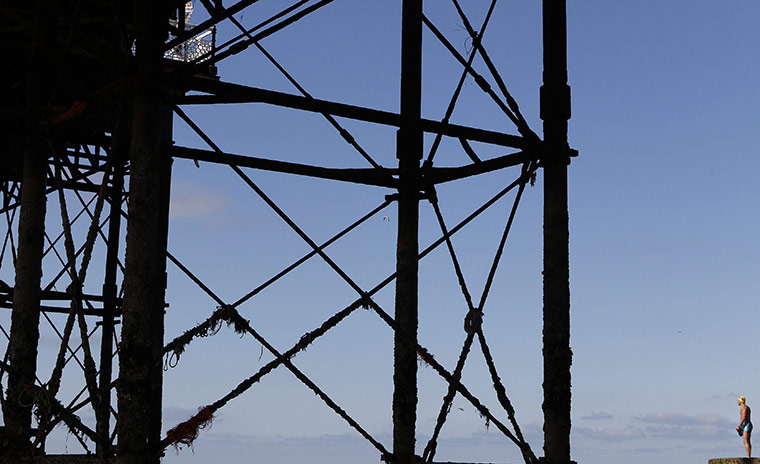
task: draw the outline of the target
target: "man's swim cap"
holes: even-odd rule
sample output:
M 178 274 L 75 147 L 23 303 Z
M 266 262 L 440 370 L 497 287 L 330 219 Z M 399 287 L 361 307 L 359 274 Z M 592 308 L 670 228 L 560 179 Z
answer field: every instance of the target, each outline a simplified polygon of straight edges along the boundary
M 746 398 L 744 396 L 740 396 L 738 399 L 741 403 L 745 403 L 746 402 Z

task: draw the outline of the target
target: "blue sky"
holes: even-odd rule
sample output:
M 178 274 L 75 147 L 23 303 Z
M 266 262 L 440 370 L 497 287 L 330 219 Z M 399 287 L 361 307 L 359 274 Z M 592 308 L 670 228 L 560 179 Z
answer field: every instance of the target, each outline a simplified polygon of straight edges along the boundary
M 760 123 L 758 3 L 749 0 L 612 2 L 586 0 L 568 3 L 568 63 L 573 102 L 569 144 L 581 152 L 569 168 L 573 374 L 573 458 L 580 463 L 703 462 L 712 457 L 743 455 L 743 446 L 733 430 L 738 420 L 735 396 L 746 395 L 750 406 L 759 391 L 752 331 L 758 326 L 759 222 L 757 213 Z M 228 303 L 233 301 L 310 250 L 229 168 L 177 160 L 174 165 L 169 249 Z M 314 97 L 391 111 L 398 111 L 400 2 L 338 0 L 261 43 Z M 284 369 L 276 371 L 219 413 L 212 428 L 203 432 L 191 450 L 167 451 L 166 463 L 266 461 L 283 463 L 330 460 L 337 463 L 378 462 L 378 453 Z M 485 332 L 525 434 L 537 455 L 542 455 L 541 279 L 542 173 L 535 187 L 527 189 L 485 310 Z M 374 313 L 360 309 L 293 361 L 386 447 L 391 448 L 392 333 Z M 187 112 L 225 151 L 330 167 L 368 167 L 367 163 L 345 143 L 321 116 L 257 105 L 187 108 Z M 196 340 L 165 378 L 164 421 L 166 430 L 222 396 L 272 358 L 258 343 L 224 328 L 215 337 Z M 357 297 L 322 261 L 313 259 L 239 308 L 242 315 L 281 351 Z M 383 201 L 387 190 L 247 170 L 256 183 L 318 243 L 325 240 Z M 540 2 L 501 1 L 483 41 L 531 127 L 539 133 L 538 89 L 541 84 Z M 441 247 L 420 263 L 420 340 L 446 368 L 452 369 L 464 338 L 462 321 L 466 308 L 447 254 Z M 364 288 L 370 288 L 393 271 L 396 224 L 393 204 L 326 251 Z M 519 463 L 518 451 L 458 396 L 442 435 L 438 460 Z M 479 297 L 512 201 L 510 194 L 453 239 L 471 292 Z M 426 30 L 424 39 L 423 116 L 440 119 L 459 76 L 459 67 Z M 167 341 L 209 316 L 216 304 L 169 263 Z M 439 187 L 440 206 L 451 227 L 519 175 L 507 170 Z M 219 63 L 221 79 L 291 93 L 296 92 L 254 48 Z M 514 127 L 468 78 L 452 122 L 514 133 Z M 446 387 L 432 369 L 420 366 L 419 453 L 429 437 Z M 395 166 L 395 130 L 340 120 L 381 165 Z M 469 50 L 468 36 L 449 1 L 427 0 L 424 12 L 462 53 Z M 471 357 L 463 382 L 493 410 L 499 410 L 481 357 Z M 466 164 L 468 159 L 458 144 L 446 140 L 435 160 L 440 167 Z M 421 247 L 440 236 L 429 204 L 421 204 Z M 278 2 L 263 0 L 236 17 L 251 26 L 275 9 Z M 177 117 L 174 136 L 178 145 L 207 148 Z M 467 1 L 471 22 L 480 24 L 489 1 Z M 389 286 L 375 297 L 384 310 L 393 311 L 393 289 Z M 502 149 L 474 144 L 483 158 L 505 154 Z M 202 7 L 196 5 L 194 24 L 203 19 Z M 219 29 L 220 38 L 233 33 L 227 24 Z

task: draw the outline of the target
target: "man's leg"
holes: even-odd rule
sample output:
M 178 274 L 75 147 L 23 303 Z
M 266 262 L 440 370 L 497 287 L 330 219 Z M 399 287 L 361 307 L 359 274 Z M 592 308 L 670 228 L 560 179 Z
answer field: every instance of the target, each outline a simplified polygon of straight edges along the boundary
M 747 452 L 747 457 L 751 459 L 751 440 L 750 442 L 751 437 L 751 433 L 745 431 L 743 435 L 745 447 Z

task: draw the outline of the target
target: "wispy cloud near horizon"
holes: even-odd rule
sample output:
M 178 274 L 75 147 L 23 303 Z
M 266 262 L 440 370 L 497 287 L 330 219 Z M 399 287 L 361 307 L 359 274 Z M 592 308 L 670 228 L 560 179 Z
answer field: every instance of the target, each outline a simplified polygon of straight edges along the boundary
M 650 413 L 636 419 L 642 422 L 669 425 L 687 426 L 696 425 L 723 425 L 730 424 L 733 422 L 721 414 L 715 413 L 707 413 L 695 415 L 689 415 L 678 413 Z
M 605 441 L 619 441 L 645 438 L 647 435 L 641 427 L 628 426 L 622 427 L 577 427 L 573 428 L 573 435 L 582 439 L 591 439 Z
M 614 425 L 595 427 L 573 427 L 573 434 L 580 439 L 585 439 L 616 442 L 652 438 L 687 440 L 725 440 L 733 435 L 734 421 L 718 413 L 706 413 L 691 415 L 680 413 L 648 413 L 643 415 L 631 418 L 628 423 L 616 421 Z M 600 412 L 591 414 L 582 418 L 588 420 L 613 420 L 613 415 L 606 412 Z
M 597 411 L 599 412 L 594 412 L 585 416 L 582 416 L 581 419 L 586 420 L 610 420 L 614 418 L 614 417 L 611 413 L 604 411 Z
M 216 221 L 220 218 L 220 213 L 224 210 L 225 200 L 218 192 L 203 188 L 194 182 L 178 182 L 172 184 L 170 214 L 170 218 L 174 220 L 179 219 L 186 219 L 197 220 L 206 222 L 211 220 Z

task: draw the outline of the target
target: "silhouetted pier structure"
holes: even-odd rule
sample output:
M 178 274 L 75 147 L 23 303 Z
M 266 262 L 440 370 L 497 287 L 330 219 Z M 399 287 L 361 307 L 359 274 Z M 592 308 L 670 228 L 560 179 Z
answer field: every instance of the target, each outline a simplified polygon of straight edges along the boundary
M 333 0 L 295 0 L 250 30 L 242 26 L 233 15 L 256 6 L 257 0 L 243 0 L 225 6 L 218 0 L 201 0 L 194 8 L 206 8 L 209 19 L 189 26 L 185 1 L 151 0 L 117 1 L 81 0 L 57 2 L 18 2 L 0 7 L 0 44 L 5 58 L 1 78 L 8 97 L 2 105 L 0 176 L 5 232 L 2 253 L 12 255 L 15 281 L 0 283 L 0 306 L 12 311 L 11 327 L 2 329 L 9 343 L 0 370 L 4 384 L 0 454 L 16 462 L 76 462 L 157 463 L 167 445 L 190 442 L 212 415 L 266 374 L 284 366 L 375 447 L 383 460 L 398 464 L 435 461 L 436 441 L 454 395 L 461 395 L 520 449 L 526 463 L 540 462 L 520 432 L 504 388 L 495 387 L 511 423 L 500 421 L 461 382 L 461 370 L 470 347 L 477 337 L 494 380 L 499 378 L 481 328 L 482 306 L 468 301 L 466 348 L 455 370 L 446 370 L 418 341 L 418 262 L 435 247 L 447 246 L 459 271 L 450 237 L 467 222 L 448 229 L 441 218 L 441 237 L 431 248 L 419 250 L 419 202 L 426 199 L 437 210 L 435 185 L 510 167 L 520 171 L 500 195 L 515 190 L 517 199 L 504 231 L 505 239 L 524 188 L 540 170 L 544 176 L 544 456 L 540 463 L 570 464 L 570 365 L 567 167 L 574 152 L 567 144 L 567 123 L 570 116 L 570 91 L 567 81 L 565 0 L 543 0 L 544 68 L 540 114 L 544 122 L 543 140 L 529 127 L 479 39 L 484 26 L 477 30 L 453 0 L 474 43 L 470 57 L 461 56 L 423 12 L 423 0 L 402 0 L 400 112 L 396 113 L 315 98 L 298 86 L 301 94 L 288 94 L 219 79 L 215 64 L 248 48 L 258 48 L 275 63 L 259 41 L 329 5 Z M 172 159 L 186 159 L 229 165 L 312 249 L 311 255 L 324 260 L 357 294 L 354 302 L 280 353 L 236 311 L 237 304 L 222 300 L 167 250 Z M 398 203 L 396 272 L 372 289 L 360 287 L 304 232 L 248 177 L 242 167 L 387 188 L 390 194 L 382 207 Z M 360 307 L 371 309 L 394 331 L 393 443 L 381 444 L 291 362 L 291 358 Z M 325 168 L 224 152 L 183 110 L 184 106 L 255 102 L 323 115 L 369 164 L 369 168 Z M 203 408 L 196 416 L 161 436 L 163 359 L 178 354 L 197 336 L 207 334 L 223 323 L 258 340 L 275 358 L 223 398 Z M 422 31 L 427 28 L 462 64 L 462 82 L 469 75 L 514 123 L 516 134 L 464 126 L 421 116 Z M 167 256 L 219 305 L 207 320 L 164 345 L 164 318 Z M 435 431 L 422 456 L 416 456 L 417 359 L 429 364 L 449 386 Z M 373 160 L 335 118 L 339 117 L 396 128 L 398 166 L 385 167 Z M 52 372 L 41 372 L 37 366 L 41 321 L 56 313 L 67 315 L 63 328 L 56 328 L 61 342 Z M 458 139 L 472 163 L 452 168 L 438 168 L 433 161 L 435 148 L 425 156 L 423 135 Z M 85 442 L 95 443 L 94 455 L 46 456 L 44 441 L 57 424 L 64 424 L 87 450 Z M 87 389 L 67 404 L 58 397 L 62 371 L 68 362 L 79 363 Z M 172 115 L 184 120 L 208 145 L 207 150 L 173 145 Z M 481 161 L 469 143 L 479 142 L 513 149 L 506 155 Z M 395 282 L 395 309 L 390 312 L 373 301 L 373 294 Z M 45 232 L 50 203 L 61 213 L 62 230 L 57 238 Z M 231 22 L 241 33 L 224 44 L 216 43 L 216 25 Z M 478 74 L 471 62 L 477 54 L 485 60 L 488 75 Z M 103 260 L 93 261 L 93 248 L 98 240 L 106 244 Z M 99 266 L 98 285 L 85 285 L 89 268 Z M 42 268 L 57 268 L 53 281 L 42 281 Z M 79 417 L 85 408 L 94 411 L 94 425 Z M 100 347 L 89 342 L 96 330 L 100 335 Z M 81 208 L 71 206 L 71 192 L 81 203 Z M 64 243 L 65 254 L 54 250 L 58 242 Z M 82 341 L 74 348 L 72 338 L 78 335 Z

